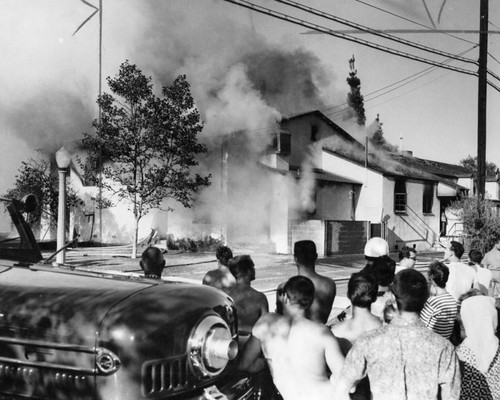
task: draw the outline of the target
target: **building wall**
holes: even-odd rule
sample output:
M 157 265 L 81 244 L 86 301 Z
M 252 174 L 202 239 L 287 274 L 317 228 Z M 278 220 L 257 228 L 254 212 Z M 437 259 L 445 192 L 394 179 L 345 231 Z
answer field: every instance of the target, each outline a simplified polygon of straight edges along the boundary
M 327 220 L 351 220 L 351 198 L 353 190 L 351 184 L 328 182 L 318 182 L 316 201 L 316 212 L 313 217 L 314 219 Z
M 363 182 L 357 203 L 356 214 L 356 220 L 361 221 L 369 221 L 373 223 L 380 223 L 383 210 L 383 174 L 376 172 L 365 168 L 345 159 L 325 151 L 322 152 L 323 166 L 324 170 L 356 181 Z
M 490 181 L 492 182 L 486 182 L 485 185 L 485 196 L 487 199 L 494 200 L 500 200 L 500 187 L 499 183 L 495 181 Z
M 334 254 L 362 254 L 368 237 L 368 223 L 361 221 L 326 221 L 326 236 L 325 251 L 327 255 Z
M 440 217 L 439 200 L 437 197 L 436 184 L 434 184 L 432 209 L 431 213 L 423 214 L 423 197 L 425 182 L 421 181 L 406 180 L 407 204 L 407 211 L 404 213 L 394 213 L 394 192 L 395 178 L 386 177 L 384 180 L 384 215 L 388 216 L 387 223 L 387 239 L 391 249 L 400 248 L 405 245 L 414 246 L 419 250 L 429 249 L 435 244 L 439 236 L 439 227 Z
M 289 220 L 289 235 L 288 233 L 289 254 L 293 253 L 293 246 L 296 241 L 303 240 L 311 240 L 315 242 L 318 256 L 323 258 L 325 255 L 325 222 L 318 220 L 307 220 L 303 221 L 293 220 Z
M 276 252 L 282 254 L 288 254 L 289 252 L 288 222 L 289 216 L 289 199 L 288 186 L 285 177 L 277 174 L 273 177 L 274 185 L 274 189 L 271 195 L 272 197 L 270 208 L 270 239 L 272 243 L 274 243 Z

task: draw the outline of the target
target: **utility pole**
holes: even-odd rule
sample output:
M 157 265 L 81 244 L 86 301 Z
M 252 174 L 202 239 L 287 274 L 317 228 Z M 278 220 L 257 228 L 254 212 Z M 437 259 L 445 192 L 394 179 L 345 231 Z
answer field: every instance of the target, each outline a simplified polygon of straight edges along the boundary
M 486 163 L 486 130 L 487 108 L 487 67 L 488 45 L 488 0 L 481 0 L 480 5 L 480 22 L 479 45 L 479 50 L 478 89 L 478 131 L 477 154 L 477 190 L 478 198 L 484 198 L 485 193 Z

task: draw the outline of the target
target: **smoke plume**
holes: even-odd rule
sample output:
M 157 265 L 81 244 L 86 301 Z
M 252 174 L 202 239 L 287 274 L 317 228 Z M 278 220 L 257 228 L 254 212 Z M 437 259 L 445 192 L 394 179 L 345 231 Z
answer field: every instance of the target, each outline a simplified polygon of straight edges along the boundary
M 305 49 L 276 38 L 269 39 L 247 25 L 248 12 L 225 2 L 208 0 L 158 1 L 125 0 L 118 3 L 103 2 L 103 77 L 115 75 L 120 64 L 127 59 L 153 78 L 156 90 L 168 85 L 180 74 L 186 74 L 194 97 L 206 126 L 200 138 L 210 149 L 203 161 L 200 170 L 213 173 L 213 185 L 201 194 L 194 212 L 175 205 L 175 213 L 184 223 L 176 224 L 189 229 L 187 220 L 224 222 L 222 216 L 242 224 L 253 222 L 256 231 L 268 224 L 265 210 L 269 201 L 264 194 L 273 190 L 273 174 L 263 174 L 256 162 L 272 140 L 272 135 L 282 117 L 321 108 L 327 104 L 344 102 L 345 93 L 338 94 L 332 89 L 336 77 L 320 63 L 317 57 Z M 31 147 L 53 152 L 62 144 L 81 139 L 81 132 L 92 130 L 92 120 L 96 117 L 98 28 L 97 17 L 88 22 L 74 37 L 69 36 L 91 12 L 84 3 L 67 1 L 56 11 L 46 9 L 43 4 L 18 7 L 17 12 L 13 4 L 11 15 L 0 19 L 13 31 L 13 43 L 4 56 L 2 80 L 7 89 L 0 97 L 4 112 L 0 123 L 16 136 L 24 139 Z M 245 138 L 245 143 L 228 154 L 234 206 L 228 203 L 221 210 L 221 146 L 231 135 Z M 307 192 L 312 192 L 311 184 L 304 184 L 296 207 L 312 208 Z M 23 13 L 27 21 L 38 21 L 31 25 L 14 23 L 8 19 Z M 296 181 L 291 179 L 290 190 L 296 190 Z M 176 226 L 175 218 L 169 218 L 169 224 Z

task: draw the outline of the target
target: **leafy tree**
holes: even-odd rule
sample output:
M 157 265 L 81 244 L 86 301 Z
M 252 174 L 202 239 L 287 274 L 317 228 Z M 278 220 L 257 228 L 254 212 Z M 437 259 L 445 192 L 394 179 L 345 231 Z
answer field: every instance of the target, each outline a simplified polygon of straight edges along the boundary
M 477 164 L 477 156 L 475 157 L 470 156 L 472 155 L 468 155 L 467 157 L 459 161 L 460 165 L 472 171 L 470 172 L 477 172 L 478 167 Z M 491 162 L 486 162 L 486 176 L 489 177 L 495 176 L 496 172 L 497 172 L 498 168 L 495 163 Z
M 121 64 L 118 74 L 114 78 L 108 77 L 107 81 L 112 94 L 105 93 L 97 99 L 102 111 L 101 123 L 94 120 L 95 134 L 84 133 L 83 146 L 88 152 L 88 161 L 84 168 L 85 176 L 96 176 L 95 166 L 99 166 L 99 159 L 103 159 L 102 174 L 102 189 L 117 196 L 120 201 L 126 201 L 135 217 L 132 257 L 136 257 L 139 221 L 150 209 L 160 207 L 163 200 L 169 198 L 177 200 L 185 207 L 191 207 L 195 194 L 202 187 L 210 185 L 210 177 L 192 173 L 190 169 L 198 165 L 196 155 L 207 151 L 206 146 L 197 142 L 197 135 L 204 128 L 190 92 L 190 87 L 185 75 L 178 76 L 171 86 L 163 87 L 161 97 L 155 96 L 150 77 L 146 77 L 138 67 L 127 60 Z
M 31 159 L 22 162 L 14 184 L 14 188 L 7 191 L 4 197 L 20 199 L 29 194 L 34 194 L 38 200 L 38 205 L 36 209 L 27 215 L 27 221 L 35 230 L 39 229 L 43 214 L 46 213 L 52 227 L 57 226 L 59 188 L 58 187 L 58 175 L 51 173 L 50 163 L 43 159 Z M 67 213 L 70 208 L 83 204 L 71 187 L 67 187 L 66 197 Z
M 477 197 L 464 197 L 450 205 L 453 211 L 461 218 L 463 225 L 463 231 L 468 249 L 475 249 L 479 250 L 484 254 L 491 249 L 496 242 L 497 238 L 500 233 L 500 218 L 497 216 L 495 204 L 491 201 L 486 199 L 480 199 Z

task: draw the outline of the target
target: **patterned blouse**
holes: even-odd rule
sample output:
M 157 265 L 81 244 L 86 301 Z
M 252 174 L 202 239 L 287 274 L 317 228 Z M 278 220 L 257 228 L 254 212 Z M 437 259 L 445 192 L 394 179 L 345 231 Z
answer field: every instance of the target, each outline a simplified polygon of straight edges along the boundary
M 447 340 L 424 326 L 419 319 L 410 323 L 396 317 L 391 323 L 379 329 L 368 332 L 357 340 L 347 355 L 341 375 L 351 386 L 366 376 L 369 377 L 373 400 L 436 400 L 440 391 L 442 400 L 458 399 L 460 390 L 460 374 L 458 360 L 453 345 Z
M 500 400 L 500 345 L 497 349 L 497 351 L 489 367 L 488 371 L 484 374 L 477 369 L 477 361 L 473 352 L 465 345 L 459 345 L 456 351 L 459 358 L 462 374 L 461 394 L 460 399 L 467 400 Z

